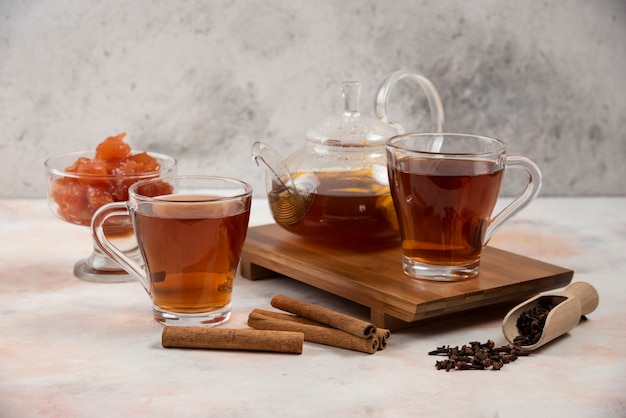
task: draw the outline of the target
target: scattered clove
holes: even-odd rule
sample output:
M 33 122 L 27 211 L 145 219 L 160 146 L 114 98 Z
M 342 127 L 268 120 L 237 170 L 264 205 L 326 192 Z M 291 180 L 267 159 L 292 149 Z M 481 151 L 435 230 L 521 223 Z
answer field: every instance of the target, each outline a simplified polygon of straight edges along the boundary
M 447 356 L 447 359 L 436 361 L 435 365 L 438 370 L 444 370 L 449 371 L 453 369 L 460 370 L 484 370 L 489 369 L 496 370 L 500 370 L 504 365 L 516 360 L 520 356 L 526 356 L 530 354 L 521 351 L 521 348 L 517 345 L 512 346 L 510 345 L 496 347 L 493 340 L 489 340 L 485 343 L 474 341 L 460 347 L 441 346 L 428 353 L 430 355 L 440 355 Z

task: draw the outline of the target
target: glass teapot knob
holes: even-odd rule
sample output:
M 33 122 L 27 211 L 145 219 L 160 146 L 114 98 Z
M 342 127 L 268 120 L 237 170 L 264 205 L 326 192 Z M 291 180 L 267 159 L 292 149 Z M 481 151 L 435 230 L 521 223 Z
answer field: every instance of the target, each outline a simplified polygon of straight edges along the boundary
M 359 108 L 359 104 L 361 89 L 361 83 L 354 81 L 347 81 L 341 83 L 341 91 L 343 96 L 344 102 L 344 116 L 349 117 L 357 117 L 360 115 Z
M 356 81 L 345 81 L 340 84 L 343 98 L 344 110 L 342 114 L 326 118 L 317 125 L 307 130 L 306 135 L 307 140 L 322 144 L 337 146 L 356 146 L 360 147 L 384 145 L 387 139 L 400 133 L 391 125 L 381 122 L 377 117 L 369 117 L 360 113 L 359 106 L 361 87 L 361 83 Z

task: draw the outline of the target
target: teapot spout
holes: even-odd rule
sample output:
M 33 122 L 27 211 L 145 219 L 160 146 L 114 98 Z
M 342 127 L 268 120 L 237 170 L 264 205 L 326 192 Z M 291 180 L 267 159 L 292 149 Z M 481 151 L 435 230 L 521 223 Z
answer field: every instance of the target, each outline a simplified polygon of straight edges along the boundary
M 293 181 L 291 174 L 284 164 L 282 158 L 279 153 L 270 146 L 258 141 L 252 145 L 251 155 L 258 166 L 264 165 L 267 170 L 268 176 L 282 188 L 284 192 L 291 194 L 298 194 Z M 268 182 L 268 193 L 276 188 L 271 186 L 271 182 Z
M 310 206 L 312 199 L 311 191 L 306 188 L 297 188 L 290 171 L 286 167 L 283 159 L 278 152 L 268 145 L 258 141 L 253 144 L 251 151 L 252 157 L 258 166 L 263 165 L 266 169 L 266 184 L 268 197 L 271 211 L 273 216 L 277 223 L 288 226 L 296 224 L 303 219 Z

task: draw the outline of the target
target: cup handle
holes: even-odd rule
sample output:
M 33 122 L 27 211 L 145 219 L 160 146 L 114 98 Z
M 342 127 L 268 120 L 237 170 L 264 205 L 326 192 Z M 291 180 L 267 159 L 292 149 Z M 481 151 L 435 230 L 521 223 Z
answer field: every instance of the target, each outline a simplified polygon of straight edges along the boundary
M 439 94 L 433 83 L 424 76 L 405 70 L 398 70 L 388 75 L 382 83 L 379 89 L 376 97 L 375 106 L 376 115 L 381 121 L 390 125 L 397 129 L 399 133 L 405 132 L 401 125 L 388 119 L 387 110 L 388 101 L 392 91 L 397 82 L 404 78 L 409 78 L 417 82 L 424 92 L 429 105 L 431 117 L 431 131 L 438 133 L 442 132 L 444 120 L 444 114 L 443 105 Z
M 539 193 L 542 182 L 542 176 L 540 168 L 531 160 L 525 157 L 517 156 L 507 156 L 506 169 L 511 168 L 516 168 L 525 170 L 529 175 L 529 180 L 527 186 L 521 194 L 494 217 L 487 229 L 483 245 L 486 245 L 496 231 L 516 214 L 531 203 Z
M 147 278 L 143 269 L 138 263 L 127 256 L 106 237 L 103 226 L 106 221 L 110 218 L 120 216 L 130 216 L 127 207 L 126 202 L 113 202 L 105 205 L 98 209 L 92 217 L 91 226 L 92 235 L 95 243 L 102 252 L 120 265 L 123 269 L 140 282 L 148 293 L 151 293 Z

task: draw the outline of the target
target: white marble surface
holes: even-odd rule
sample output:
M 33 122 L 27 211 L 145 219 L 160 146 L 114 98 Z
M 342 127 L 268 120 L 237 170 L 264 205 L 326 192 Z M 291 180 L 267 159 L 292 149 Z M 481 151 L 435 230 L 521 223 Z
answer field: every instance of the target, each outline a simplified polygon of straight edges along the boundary
M 0 162 L 0 198 L 45 197 L 41 172 L 44 159 L 58 153 L 92 149 L 107 136 L 125 131 L 133 147 L 172 155 L 180 161 L 180 173 L 219 173 L 249 181 L 259 197 L 264 196 L 263 172 L 251 161 L 249 150 L 253 141 L 264 140 L 287 155 L 303 145 L 305 131 L 323 118 L 342 112 L 339 83 L 350 79 L 363 82 L 361 111 L 374 117 L 374 95 L 385 75 L 403 67 L 424 74 L 438 87 L 444 103 L 447 131 L 496 136 L 509 144 L 511 153 L 524 155 L 538 162 L 545 174 L 543 196 L 626 196 L 626 76 L 626 2 L 622 0 L 515 1 L 485 0 L 262 0 L 73 0 L 55 1 L 1 0 L 0 5 Z M 430 129 L 423 95 L 410 83 L 401 83 L 393 95 L 390 116 L 411 131 Z
M 80 281 L 72 276 L 73 262 L 89 253 L 90 241 L 87 229 L 66 224 L 52 216 L 43 200 L 0 200 L 0 417 L 87 417 L 108 416 L 195 417 L 360 416 L 383 417 L 426 416 L 511 417 L 622 417 L 626 415 L 626 334 L 624 330 L 626 275 L 626 198 L 540 198 L 495 236 L 492 245 L 573 269 L 575 281 L 586 281 L 594 285 L 600 294 L 600 306 L 581 325 L 531 356 L 506 366 L 500 371 L 438 372 L 428 351 L 440 345 L 461 345 L 473 340 L 494 339 L 497 344 L 506 343 L 499 327 L 505 311 L 492 310 L 393 333 L 386 350 L 370 355 L 307 343 L 301 355 L 224 351 L 163 349 L 160 345 L 161 326 L 152 321 L 149 298 L 138 283 L 102 285 Z M 227 327 L 245 327 L 246 316 L 254 307 L 268 308 L 271 297 L 280 292 L 355 315 L 366 316 L 364 308 L 282 277 L 253 282 L 238 277 L 234 292 L 234 315 Z M 265 201 L 254 201 L 252 226 L 270 220 Z

